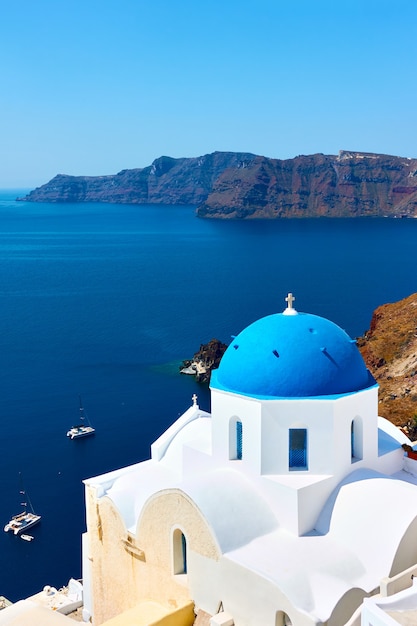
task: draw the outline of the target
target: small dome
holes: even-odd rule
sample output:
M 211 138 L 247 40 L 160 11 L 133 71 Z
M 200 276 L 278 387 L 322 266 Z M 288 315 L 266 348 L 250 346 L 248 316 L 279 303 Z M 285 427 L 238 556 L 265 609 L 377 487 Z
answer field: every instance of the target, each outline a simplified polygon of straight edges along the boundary
M 298 313 L 293 309 L 287 309 L 284 313 L 267 316 L 250 325 L 235 337 L 223 356 L 218 369 L 212 375 L 212 387 L 245 395 L 267 397 L 312 397 L 344 394 L 361 390 L 375 385 L 375 381 L 367 369 L 355 342 L 337 325 L 326 319 L 312 314 Z

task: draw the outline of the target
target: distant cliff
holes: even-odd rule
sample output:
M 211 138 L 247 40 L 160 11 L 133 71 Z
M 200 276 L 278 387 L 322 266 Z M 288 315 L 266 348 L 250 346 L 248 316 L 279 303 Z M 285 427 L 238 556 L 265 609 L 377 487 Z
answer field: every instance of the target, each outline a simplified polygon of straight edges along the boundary
M 197 216 L 209 218 L 345 217 L 372 216 L 403 217 L 417 217 L 417 160 L 387 155 L 341 151 L 338 156 L 318 154 L 285 160 L 272 159 L 247 153 L 217 152 L 197 158 L 180 158 L 160 157 L 147 168 L 124 170 L 115 175 L 91 177 L 58 175 L 48 183 L 34 190 L 22 200 L 37 202 L 96 202 L 180 205 L 188 204 L 197 206 Z
M 417 439 L 417 292 L 398 302 L 382 305 L 375 310 L 371 322 L 370 328 L 363 337 L 358 339 L 358 346 L 368 367 L 373 374 L 380 387 L 379 392 L 379 414 L 385 417 L 398 426 L 406 426 L 409 430 L 412 439 Z
M 215 153 L 196 158 L 174 158 L 163 156 L 157 159 L 149 166 L 142 169 L 133 169 L 123 170 L 117 174 L 105 176 L 71 176 L 60 174 L 56 176 L 49 182 L 33 191 L 22 200 L 37 202 L 99 202 L 145 204 L 188 205 L 200 205 L 208 198 L 218 177 L 227 170 L 238 171 L 255 159 L 255 155 L 243 153 L 231 153 L 215 152 Z

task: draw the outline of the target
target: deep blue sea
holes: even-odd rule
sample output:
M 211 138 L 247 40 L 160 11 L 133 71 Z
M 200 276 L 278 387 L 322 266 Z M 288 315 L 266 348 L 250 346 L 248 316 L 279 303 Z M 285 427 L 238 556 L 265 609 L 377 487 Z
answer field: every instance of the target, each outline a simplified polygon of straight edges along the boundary
M 151 444 L 190 404 L 195 391 L 202 409 L 210 409 L 209 391 L 189 377 L 179 375 L 179 363 L 215 336 L 225 342 L 257 318 L 285 309 L 285 295 L 291 290 L 296 296 L 295 308 L 331 318 L 353 337 L 362 334 L 369 326 L 373 310 L 382 303 L 396 301 L 416 291 L 417 220 L 361 219 L 334 219 L 263 221 L 207 221 L 196 218 L 193 207 L 182 207 L 93 204 L 36 204 L 13 201 L 23 190 L 0 192 L 0 411 L 2 427 L 0 463 L 1 488 L 0 527 L 20 508 L 18 472 L 22 473 L 35 510 L 42 515 L 42 523 L 31 531 L 36 539 L 30 543 L 0 531 L 0 593 L 13 601 L 41 590 L 46 583 L 60 588 L 71 577 L 81 578 L 81 534 L 85 529 L 82 479 L 148 458 Z M 79 394 L 97 432 L 94 437 L 70 442 L 65 432 L 78 418 Z

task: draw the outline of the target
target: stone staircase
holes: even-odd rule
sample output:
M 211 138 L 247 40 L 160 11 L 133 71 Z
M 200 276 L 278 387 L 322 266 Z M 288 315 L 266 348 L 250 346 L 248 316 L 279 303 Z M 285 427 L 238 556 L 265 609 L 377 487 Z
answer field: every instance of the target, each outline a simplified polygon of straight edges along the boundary
M 195 621 L 194 622 L 194 626 L 210 626 L 210 621 L 211 615 L 208 614 L 200 609 L 197 612 Z

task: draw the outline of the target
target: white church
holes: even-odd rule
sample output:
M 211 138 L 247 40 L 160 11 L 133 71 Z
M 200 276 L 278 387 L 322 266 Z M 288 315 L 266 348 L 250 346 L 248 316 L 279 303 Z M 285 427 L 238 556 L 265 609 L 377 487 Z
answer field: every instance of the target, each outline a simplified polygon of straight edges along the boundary
M 402 432 L 378 414 L 378 386 L 367 369 L 354 340 L 333 322 L 313 314 L 299 313 L 294 307 L 294 296 L 288 294 L 285 311 L 258 319 L 233 338 L 211 380 L 211 414 L 199 408 L 195 395 L 192 404 L 151 447 L 151 459 L 85 481 L 87 528 L 83 543 L 84 616 L 96 625 L 109 621 L 147 601 L 158 603 L 178 617 L 169 623 L 188 624 L 199 614 L 210 616 L 211 626 L 297 626 L 361 624 L 361 608 L 366 598 L 387 596 L 412 586 L 412 574 L 417 574 L 417 462 L 406 457 L 401 445 L 410 442 Z

